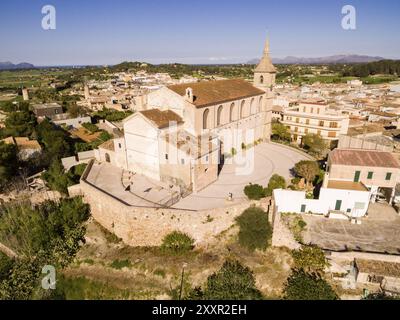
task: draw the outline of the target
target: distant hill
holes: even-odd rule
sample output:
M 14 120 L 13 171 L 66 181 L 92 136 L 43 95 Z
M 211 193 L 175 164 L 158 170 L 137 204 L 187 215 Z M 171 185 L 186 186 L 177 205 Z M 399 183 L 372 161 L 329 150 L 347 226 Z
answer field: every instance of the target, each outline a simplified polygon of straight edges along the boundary
M 32 64 L 23 62 L 24 63 L 14 64 L 10 62 L 0 62 L 0 70 L 7 70 L 24 69 L 31 69 L 36 67 Z
M 305 58 L 290 56 L 282 59 L 278 58 L 273 58 L 272 60 L 274 64 L 331 64 L 340 63 L 338 64 L 347 63 L 365 63 L 378 61 L 383 60 L 386 58 L 375 56 L 376 57 L 371 56 L 359 55 L 334 55 L 332 56 L 312 58 Z M 259 61 L 259 59 L 253 59 L 247 62 L 249 64 L 257 64 Z

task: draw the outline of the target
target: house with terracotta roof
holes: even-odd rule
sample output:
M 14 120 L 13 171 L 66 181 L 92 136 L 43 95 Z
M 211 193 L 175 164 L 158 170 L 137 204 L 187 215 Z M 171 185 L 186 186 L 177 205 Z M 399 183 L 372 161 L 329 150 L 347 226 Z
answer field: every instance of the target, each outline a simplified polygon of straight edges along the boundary
M 324 140 L 331 141 L 335 141 L 339 139 L 339 135 L 346 135 L 349 127 L 349 115 L 330 109 L 326 101 L 318 99 L 307 99 L 309 100 L 300 101 L 298 105 L 287 109 L 283 113 L 283 118 L 282 123 L 290 129 L 293 141 L 301 143 L 304 136 L 308 134 L 319 134 Z
M 385 197 L 388 203 L 392 203 L 394 198 L 396 185 L 400 177 L 400 164 L 396 158 L 389 152 L 370 150 L 342 149 L 334 149 L 329 155 L 327 165 L 327 172 L 325 179 L 329 181 L 336 181 L 360 183 L 364 184 L 371 193 L 371 201 L 374 201 L 382 195 Z
M 30 140 L 29 138 L 25 137 L 9 137 L 2 140 L 1 141 L 7 144 L 15 144 L 18 150 L 18 157 L 23 160 L 27 160 L 32 157 L 41 153 L 42 149 L 40 145 L 37 140 Z
M 123 136 L 100 146 L 96 153 L 96 159 L 101 162 L 108 162 L 131 172 L 144 175 L 155 180 L 174 184 L 193 191 L 199 191 L 217 180 L 221 157 L 227 154 L 231 154 L 233 149 L 239 150 L 244 146 L 263 140 L 267 142 L 270 138 L 273 94 L 276 72 L 269 55 L 269 44 L 267 40 L 262 59 L 255 70 L 253 83 L 240 79 L 218 80 L 187 83 L 167 86 L 151 92 L 146 97 L 146 106 L 123 121 Z

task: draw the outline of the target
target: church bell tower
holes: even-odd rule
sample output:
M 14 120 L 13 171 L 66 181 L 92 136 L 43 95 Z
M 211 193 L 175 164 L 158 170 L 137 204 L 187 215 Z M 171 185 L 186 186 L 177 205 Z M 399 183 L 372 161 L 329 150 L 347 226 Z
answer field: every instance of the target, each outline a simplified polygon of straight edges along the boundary
M 269 39 L 267 38 L 264 49 L 262 57 L 254 72 L 254 86 L 266 92 L 265 93 L 261 108 L 263 115 L 263 126 L 262 133 L 264 141 L 270 141 L 271 134 L 272 108 L 274 96 L 274 88 L 277 70 L 273 65 L 270 57 L 269 46 Z
M 267 92 L 271 92 L 275 83 L 276 74 L 276 70 L 272 63 L 269 52 L 269 39 L 267 39 L 264 49 L 262 58 L 261 59 L 254 72 L 254 85 L 259 88 Z

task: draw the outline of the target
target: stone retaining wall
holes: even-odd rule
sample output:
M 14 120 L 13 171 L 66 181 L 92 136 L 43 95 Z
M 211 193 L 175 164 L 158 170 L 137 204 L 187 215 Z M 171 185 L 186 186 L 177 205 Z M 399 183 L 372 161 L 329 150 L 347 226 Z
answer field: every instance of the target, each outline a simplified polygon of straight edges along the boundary
M 168 208 L 134 207 L 126 204 L 99 189 L 82 179 L 80 184 L 80 188 L 85 200 L 91 207 L 91 213 L 95 220 L 119 237 L 127 244 L 133 246 L 159 246 L 162 242 L 163 237 L 173 231 L 177 230 L 189 234 L 196 242 L 196 246 L 205 246 L 211 238 L 230 228 L 235 222 L 235 218 L 240 215 L 243 211 L 253 204 L 261 204 L 256 202 L 244 201 L 236 206 L 200 211 L 181 210 Z

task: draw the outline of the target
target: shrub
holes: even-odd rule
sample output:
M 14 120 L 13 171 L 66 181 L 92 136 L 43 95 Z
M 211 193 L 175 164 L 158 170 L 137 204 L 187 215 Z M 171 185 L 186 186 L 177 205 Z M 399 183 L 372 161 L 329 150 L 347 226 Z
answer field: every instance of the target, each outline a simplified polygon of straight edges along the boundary
M 256 288 L 253 272 L 247 267 L 241 265 L 239 261 L 235 261 L 227 260 L 223 265 L 219 271 L 208 277 L 207 281 L 207 285 L 204 292 L 198 287 L 192 290 L 186 298 L 186 299 L 197 300 L 260 300 L 263 298 L 261 292 Z
M 308 271 L 319 272 L 323 272 L 325 268 L 329 265 L 326 259 L 324 252 L 318 246 L 303 246 L 298 250 L 293 250 L 292 255 L 296 268 L 301 269 Z
M 166 273 L 165 270 L 161 269 L 157 269 L 153 271 L 153 274 L 161 277 L 164 278 L 166 277 Z
M 178 254 L 183 254 L 190 251 L 194 248 L 194 240 L 188 235 L 184 233 L 177 231 L 175 231 L 165 236 L 162 242 L 161 249 L 165 252 L 171 254 L 180 255 Z
M 272 235 L 272 228 L 268 220 L 268 214 L 260 208 L 255 207 L 251 207 L 244 211 L 236 220 L 239 225 L 240 229 L 239 234 L 239 243 L 243 246 L 253 251 L 257 249 L 265 250 Z
M 265 197 L 266 197 L 266 190 L 261 185 L 255 184 L 250 184 L 244 188 L 244 192 L 248 199 L 253 200 L 259 200 Z
M 299 214 L 295 213 L 282 213 L 283 220 L 286 224 L 293 235 L 295 240 L 300 243 L 304 241 L 303 240 L 302 234 L 305 229 L 307 225 L 307 224 Z
M 89 123 L 83 123 L 82 126 L 83 127 L 88 130 L 92 133 L 94 133 L 98 131 L 99 131 L 99 129 L 95 124 Z
M 121 260 L 115 259 L 110 265 L 110 267 L 114 268 L 119 270 L 126 267 L 126 268 L 130 268 L 132 265 L 130 261 L 126 259 L 127 260 Z
M 316 273 L 307 273 L 302 269 L 294 270 L 290 277 L 287 280 L 284 290 L 284 295 L 285 299 L 290 300 L 338 300 L 338 296 L 327 281 L 320 275 Z
M 277 174 L 274 174 L 270 179 L 266 190 L 266 194 L 267 196 L 271 196 L 273 192 L 273 190 L 278 189 L 285 189 L 286 187 L 286 183 L 285 178 Z
M 235 148 L 231 148 L 231 155 L 234 156 L 237 154 L 237 150 Z

